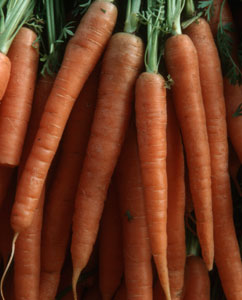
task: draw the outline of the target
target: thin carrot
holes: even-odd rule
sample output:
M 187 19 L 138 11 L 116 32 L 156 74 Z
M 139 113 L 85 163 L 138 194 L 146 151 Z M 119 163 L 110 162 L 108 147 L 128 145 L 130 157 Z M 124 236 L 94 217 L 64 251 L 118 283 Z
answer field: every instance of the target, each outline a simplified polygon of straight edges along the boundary
M 185 231 L 184 217 L 185 209 L 185 185 L 184 162 L 183 147 L 180 133 L 180 129 L 177 121 L 173 103 L 171 98 L 169 96 L 167 103 L 167 169 L 168 191 L 168 210 L 167 231 L 168 243 L 167 254 L 169 278 L 170 283 L 171 297 L 173 299 L 181 299 L 184 281 L 184 272 L 186 256 Z
M 219 58 L 218 54 L 209 25 L 204 19 L 199 19 L 198 22 L 194 23 L 187 28 L 186 32 L 192 40 L 198 52 L 199 68 L 204 105 L 205 109 L 211 159 L 211 164 L 213 207 L 214 229 L 215 260 L 227 299 L 240 299 L 242 296 L 242 266 L 239 248 L 235 231 L 232 208 L 232 200 L 228 167 L 228 146 L 227 135 L 226 112 L 223 88 L 223 81 Z M 230 260 L 229 265 L 224 261 Z M 209 62 L 206 58 L 210 57 Z M 203 35 L 203 39 L 199 38 Z
M 210 298 L 210 284 L 209 275 L 205 265 L 203 261 L 200 257 L 196 256 L 189 256 L 186 261 L 185 280 L 185 287 L 184 300 L 209 300 Z
M 90 129 L 95 107 L 99 74 L 99 68 L 96 68 L 88 79 L 73 108 L 64 133 L 60 147 L 60 155 L 58 164 L 54 173 L 54 178 L 49 190 L 47 197 L 47 201 L 45 209 L 45 215 L 43 224 L 41 260 L 40 299 L 54 299 L 58 285 L 61 269 L 63 265 L 67 247 L 71 232 L 71 227 L 75 194 L 89 136 Z
M 165 46 L 165 60 L 167 69 L 169 73 L 174 81 L 172 88 L 172 96 L 174 101 L 177 117 L 181 128 L 184 145 L 186 153 L 189 176 L 190 187 L 197 221 L 197 230 L 202 249 L 202 253 L 208 270 L 212 270 L 214 255 L 213 226 L 212 203 L 211 178 L 211 168 L 210 155 L 205 114 L 202 96 L 199 73 L 199 69 L 197 53 L 194 45 L 190 38 L 184 34 L 177 34 L 167 39 Z
M 127 299 L 144 299 L 148 300 L 153 298 L 153 291 L 152 287 L 153 283 L 153 278 L 151 260 L 151 252 L 147 224 L 146 220 L 145 203 L 143 192 L 144 192 L 142 184 L 139 158 L 138 151 L 137 136 L 135 126 L 132 122 L 129 127 L 119 160 L 116 172 L 115 177 L 117 183 L 122 223 L 123 255 L 124 257 L 124 276 L 126 288 Z
M 38 205 L 39 198 L 52 160 L 56 151 L 68 118 L 75 101 L 87 78 L 99 59 L 115 25 L 117 12 L 116 8 L 112 3 L 105 1 L 95 1 L 91 5 L 81 21 L 74 36 L 69 40 L 63 61 L 46 104 L 45 109 L 40 122 L 40 126 L 37 132 L 34 143 L 28 158 L 17 188 L 16 197 L 11 216 L 11 223 L 15 232 L 20 232 L 32 224 L 35 209 Z
M 109 189 L 106 201 L 105 202 L 104 209 L 100 225 L 99 240 L 99 286 L 102 297 L 103 300 L 110 300 L 113 296 L 118 288 L 120 284 L 123 273 L 123 257 L 122 234 L 121 221 L 118 206 L 118 198 L 116 190 L 114 184 L 111 183 Z
M 75 299 L 75 286 L 78 279 L 79 275 L 85 266 L 92 250 L 97 234 L 105 200 L 111 177 L 115 167 L 121 148 L 130 116 L 134 84 L 143 63 L 143 44 L 141 39 L 130 33 L 121 32 L 112 36 L 104 55 L 101 71 L 100 82 L 98 92 L 98 98 L 86 154 L 80 178 L 79 185 L 75 201 L 75 211 L 73 219 L 73 230 L 71 250 L 73 263 L 73 290 Z
M 30 115 L 34 91 L 38 65 L 39 56 L 38 51 L 38 43 L 33 48 L 33 44 L 37 37 L 37 36 L 33 30 L 24 27 L 20 29 L 13 42 L 8 53 L 8 56 L 11 61 L 11 74 L 8 86 L 3 99 L 0 109 L 0 165 L 16 166 L 19 164 Z

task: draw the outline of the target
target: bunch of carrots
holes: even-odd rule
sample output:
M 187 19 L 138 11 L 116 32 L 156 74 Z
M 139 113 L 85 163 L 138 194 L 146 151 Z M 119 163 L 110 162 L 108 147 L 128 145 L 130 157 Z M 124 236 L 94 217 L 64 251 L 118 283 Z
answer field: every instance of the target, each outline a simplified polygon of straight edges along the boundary
M 67 3 L 63 0 L 1 0 L 0 5 L 0 235 L 1 274 L 0 291 L 2 300 L 104 299 L 169 300 L 242 300 L 242 294 L 242 209 L 241 167 L 242 157 L 242 59 L 241 18 L 237 13 L 242 4 L 231 4 L 226 0 L 135 0 L 117 1 L 107 0 L 71 1 Z

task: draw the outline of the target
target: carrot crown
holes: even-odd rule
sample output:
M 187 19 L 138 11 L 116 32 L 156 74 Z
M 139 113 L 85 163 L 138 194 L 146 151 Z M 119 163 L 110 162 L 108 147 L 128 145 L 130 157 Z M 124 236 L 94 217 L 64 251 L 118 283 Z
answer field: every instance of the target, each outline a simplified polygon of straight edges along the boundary
M 0 52 L 6 55 L 14 38 L 20 29 L 27 21 L 32 15 L 35 4 L 35 0 L 8 0 L 10 1 L 3 0 L 0 6 Z

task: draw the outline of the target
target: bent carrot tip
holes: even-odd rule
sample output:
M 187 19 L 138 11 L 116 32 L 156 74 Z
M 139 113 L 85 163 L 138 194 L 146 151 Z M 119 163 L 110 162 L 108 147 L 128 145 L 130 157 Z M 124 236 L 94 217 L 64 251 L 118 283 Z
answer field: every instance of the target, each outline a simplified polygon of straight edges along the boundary
M 3 284 L 7 273 L 13 260 L 15 251 L 15 246 L 17 238 L 19 234 L 17 231 L 14 235 L 12 243 L 12 248 L 10 257 L 7 265 L 2 276 L 0 284 L 0 290 L 2 299 L 5 300 L 5 298 L 3 292 Z
M 75 300 L 79 299 L 77 297 L 77 288 L 76 290 L 77 286 L 78 278 L 79 278 L 81 271 L 82 270 L 78 268 L 74 268 L 73 270 L 72 283 L 72 287 L 74 299 Z

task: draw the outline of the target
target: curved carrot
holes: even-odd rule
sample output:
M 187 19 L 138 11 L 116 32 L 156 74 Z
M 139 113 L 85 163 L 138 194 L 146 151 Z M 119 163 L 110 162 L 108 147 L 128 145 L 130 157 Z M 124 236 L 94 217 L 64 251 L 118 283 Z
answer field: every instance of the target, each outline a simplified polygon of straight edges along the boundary
M 189 256 L 186 261 L 185 280 L 185 287 L 184 300 L 210 300 L 210 282 L 208 272 L 205 265 L 203 261 L 200 257 L 196 256 Z
M 141 175 L 140 165 L 138 153 L 137 135 L 135 125 L 131 123 L 130 127 L 129 127 L 119 160 L 115 175 L 117 183 L 122 223 L 123 254 L 124 258 L 124 277 L 126 288 L 127 299 L 140 299 L 153 300 L 153 278 L 151 260 L 151 252 L 146 218 L 145 205 Z
M 68 243 L 70 237 L 74 202 L 75 194 L 88 140 L 96 102 L 99 72 L 99 68 L 96 68 L 87 81 L 74 106 L 64 132 L 60 148 L 60 155 L 58 164 L 54 174 L 54 178 L 48 192 L 43 225 L 41 259 L 40 299 L 52 299 L 55 297 L 61 270 L 63 265 Z
M 168 267 L 171 295 L 171 299 L 181 299 L 182 295 L 184 280 L 184 272 L 186 256 L 185 231 L 184 217 L 185 209 L 185 185 L 184 162 L 183 147 L 180 133 L 180 129 L 177 121 L 173 103 L 171 98 L 169 96 L 167 103 L 167 169 L 168 191 L 168 213 L 167 228 L 168 246 L 167 251 Z
M 139 77 L 136 83 L 136 95 L 135 102 L 136 120 L 138 143 L 142 180 L 143 185 L 145 202 L 147 223 L 149 235 L 152 254 L 155 262 L 161 285 L 166 295 L 167 299 L 170 299 L 170 293 L 167 260 L 167 183 L 166 160 L 167 151 L 166 134 L 167 119 L 166 104 L 166 92 L 164 79 L 160 74 L 144 72 Z
M 0 79 L 1 77 L 0 84 L 0 101 L 1 101 L 4 95 L 9 81 L 11 69 L 11 62 L 9 58 L 4 54 L 0 52 Z
M 108 300 L 112 299 L 117 289 L 120 284 L 123 273 L 123 257 L 122 234 L 121 221 L 119 212 L 117 194 L 114 184 L 111 183 L 110 185 L 108 194 L 105 203 L 102 217 L 100 225 L 99 240 L 99 287 L 103 300 Z
M 134 84 L 143 63 L 143 44 L 141 39 L 131 34 L 125 33 L 118 33 L 112 36 L 105 53 L 101 70 L 100 85 L 99 85 L 97 105 L 92 126 L 85 159 L 80 177 L 79 185 L 75 201 L 75 211 L 73 219 L 73 230 L 71 250 L 73 263 L 73 290 L 80 273 L 86 265 L 96 238 L 103 209 L 104 202 L 112 174 L 117 161 L 128 124 L 130 115 Z
M 211 270 L 213 266 L 214 252 L 213 229 L 212 201 L 211 180 L 211 164 L 205 114 L 201 90 L 199 74 L 199 69 L 197 53 L 194 45 L 190 38 L 184 34 L 180 34 L 168 38 L 165 45 L 165 61 L 168 72 L 174 81 L 172 88 L 172 96 L 174 101 L 177 117 L 181 128 L 186 154 L 189 173 L 189 179 L 191 192 L 194 205 L 197 223 L 197 230 L 202 250 L 203 258 L 208 269 Z
M 239 248 L 233 220 L 232 204 L 232 200 L 228 167 L 228 146 L 227 135 L 226 112 L 223 88 L 223 81 L 219 58 L 218 54 L 209 25 L 204 19 L 200 19 L 188 27 L 185 32 L 190 36 L 197 50 L 199 62 L 199 68 L 203 98 L 206 116 L 207 129 L 208 133 L 211 161 L 212 188 L 213 206 L 214 232 L 215 260 L 227 299 L 242 299 L 242 266 Z M 231 262 L 228 265 L 227 260 Z
M 111 34 L 116 21 L 117 11 L 116 7 L 112 3 L 105 1 L 95 1 L 91 5 L 81 21 L 74 36 L 69 40 L 61 67 L 58 73 L 43 113 L 33 146 L 28 158 L 17 188 L 16 197 L 11 216 L 11 223 L 15 232 L 20 232 L 29 226 L 33 219 L 34 211 L 38 204 L 38 200 L 43 186 L 52 160 L 56 151 L 68 118 L 74 103 L 88 76 L 98 61 Z
M 39 56 L 38 49 L 38 44 L 35 44 L 35 49 L 33 46 L 34 41 L 36 40 L 37 36 L 33 30 L 23 27 L 19 31 L 13 41 L 8 53 L 8 56 L 11 61 L 11 74 L 7 89 L 0 107 L 0 165 L 16 166 L 19 164 L 25 137 L 30 116 L 38 65 Z

